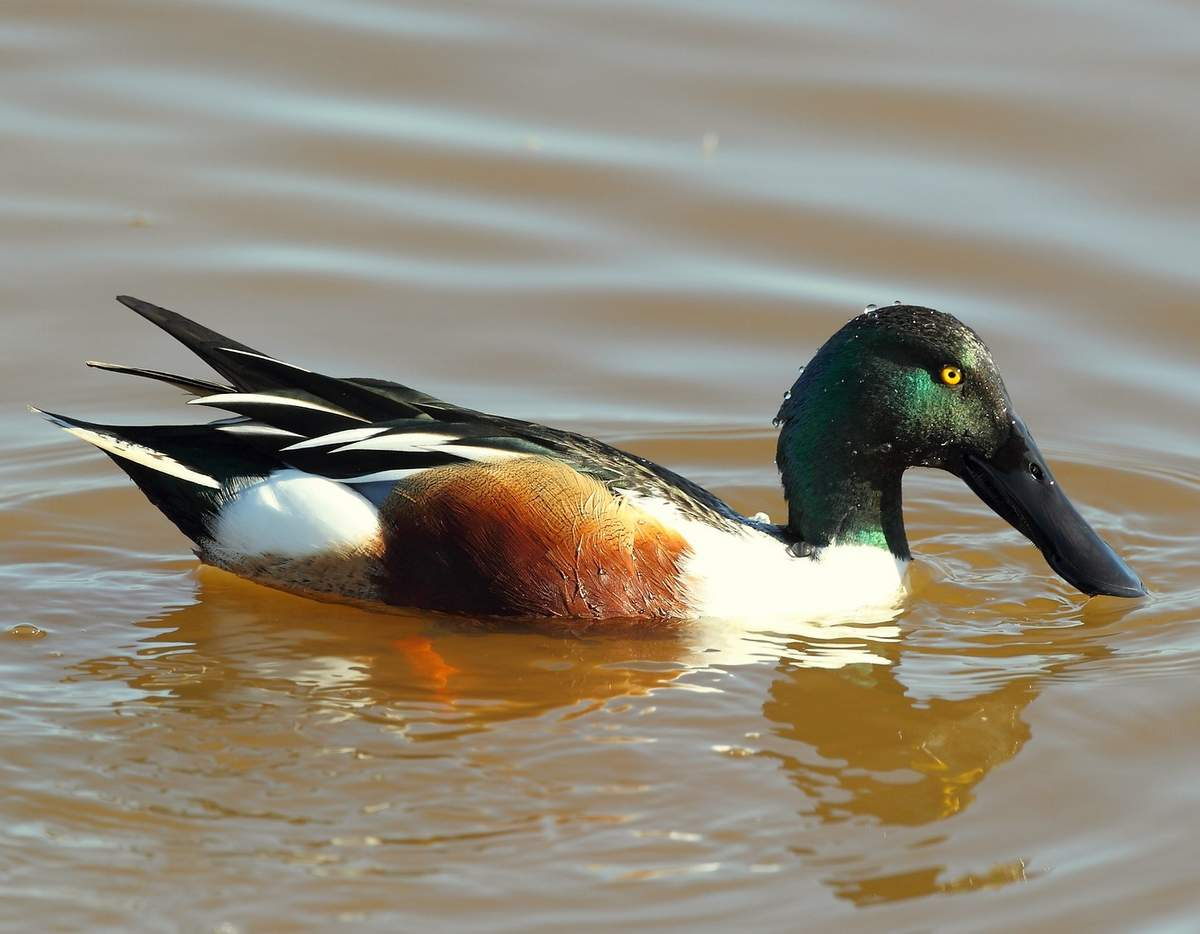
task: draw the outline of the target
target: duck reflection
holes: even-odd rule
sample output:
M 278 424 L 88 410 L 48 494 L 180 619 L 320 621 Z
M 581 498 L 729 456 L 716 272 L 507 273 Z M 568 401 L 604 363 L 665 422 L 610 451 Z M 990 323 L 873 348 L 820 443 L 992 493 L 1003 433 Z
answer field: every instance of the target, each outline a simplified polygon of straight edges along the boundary
M 77 666 L 85 677 L 125 681 L 158 704 L 201 717 L 229 718 L 264 705 L 294 706 L 300 717 L 352 713 L 407 733 L 412 740 L 443 738 L 449 733 L 482 730 L 505 721 L 646 692 L 672 681 L 693 666 L 687 643 L 674 632 L 590 636 L 586 630 L 548 635 L 533 629 L 498 628 L 487 622 L 399 612 L 383 615 L 336 604 L 322 604 L 248 584 L 221 571 L 200 569 L 198 601 L 138 624 L 151 632 L 132 653 L 92 659 Z
M 154 631 L 130 654 L 93 659 L 78 666 L 87 677 L 118 679 L 198 716 L 225 716 L 232 705 L 261 702 L 264 689 L 330 706 L 386 706 L 426 711 L 453 707 L 476 726 L 653 691 L 699 668 L 732 668 L 752 662 L 777 661 L 777 670 L 762 709 L 778 736 L 804 745 L 811 755 L 778 755 L 798 786 L 818 801 L 817 813 L 828 822 L 866 814 L 890 824 L 918 825 L 954 814 L 970 801 L 972 790 L 993 767 L 1015 756 L 1030 734 L 1019 713 L 1036 696 L 1041 678 L 1078 660 L 1105 652 L 1093 639 L 1043 635 L 1037 653 L 1000 641 L 981 655 L 978 646 L 939 652 L 902 646 L 896 625 L 811 626 L 796 635 L 747 634 L 743 630 L 686 627 L 671 631 L 537 629 L 413 613 L 381 615 L 341 605 L 318 603 L 248 584 L 221 571 L 201 569 L 199 601 L 139 624 Z M 968 652 L 984 662 L 983 688 L 957 698 L 935 694 L 959 684 Z
M 927 623 L 921 640 L 910 631 L 907 645 L 885 644 L 877 647 L 890 664 L 813 671 L 782 661 L 762 709 L 780 743 L 766 743 L 762 754 L 776 758 L 809 804 L 805 811 L 825 826 L 848 823 L 896 829 L 880 843 L 890 855 L 880 864 L 877 853 L 842 861 L 805 842 L 795 852 L 816 866 L 838 866 L 827 881 L 838 895 L 860 905 L 1005 885 L 1026 880 L 1026 864 L 1018 854 L 984 870 L 954 875 L 945 865 L 925 865 L 929 829 L 969 807 L 981 782 L 995 767 L 1016 757 L 1032 733 L 1022 714 L 1048 681 L 1071 667 L 1111 655 L 1099 635 L 1128 611 L 1104 606 L 1061 606 L 1026 629 L 1013 626 L 999 607 L 968 641 L 957 635 L 952 624 Z M 905 834 L 903 828 L 920 828 L 919 833 Z M 911 861 L 916 867 L 896 872 Z
M 84 677 L 122 680 L 155 704 L 195 717 L 236 720 L 269 708 L 271 718 L 294 717 L 297 732 L 350 717 L 402 734 L 409 741 L 443 740 L 558 710 L 563 720 L 585 715 L 609 702 L 676 685 L 700 689 L 691 672 L 740 669 L 748 663 L 774 662 L 761 711 L 770 727 L 748 723 L 748 732 L 760 731 L 758 755 L 775 759 L 805 799 L 798 813 L 825 828 L 853 821 L 898 828 L 927 828 L 968 808 L 980 783 L 998 765 L 1015 758 L 1032 733 L 1022 714 L 1049 676 L 1107 653 L 1086 617 L 1072 621 L 1073 607 L 1029 639 L 1020 628 L 1004 632 L 984 621 L 970 639 L 926 621 L 905 620 L 905 641 L 895 624 L 821 627 L 786 636 L 691 628 L 652 633 L 596 631 L 551 634 L 417 614 L 380 614 L 312 602 L 256 587 L 218 571 L 203 570 L 198 602 L 140 624 L 153 631 L 132 653 L 88 660 L 78 667 Z M 840 896 L 862 903 L 1011 882 L 1024 877 L 1024 865 L 1017 858 L 989 871 L 947 880 L 942 867 L 887 866 L 888 873 L 848 867 L 830 882 Z M 818 866 L 829 855 L 821 841 L 809 840 L 796 854 Z
M 116 679 L 196 716 L 226 718 L 234 707 L 260 707 L 268 690 L 277 703 L 293 697 L 319 709 L 385 714 L 393 724 L 454 722 L 456 731 L 485 729 L 496 723 L 645 693 L 676 682 L 686 671 L 776 660 L 785 643 L 770 634 L 748 636 L 741 628 L 715 625 L 654 629 L 587 622 L 572 630 L 557 620 L 550 629 L 411 612 L 376 613 L 336 604 L 322 604 L 253 585 L 216 569 L 200 568 L 198 601 L 139 624 L 155 632 L 142 640 L 134 654 L 93 659 L 78 666 L 88 677 Z M 851 664 L 887 664 L 875 647 L 900 633 L 896 626 L 807 626 L 810 639 L 789 649 L 795 663 L 827 668 Z M 436 731 L 417 731 L 412 738 L 444 736 Z
M 957 814 L 972 802 L 974 790 L 988 773 L 1017 754 L 1032 734 L 1021 713 L 1038 695 L 1047 679 L 1083 662 L 1105 658 L 1111 654 L 1097 634 L 1128 612 L 1120 608 L 1064 605 L 1030 622 L 1030 630 L 1014 626 L 1002 607 L 993 610 L 994 621 L 983 620 L 971 638 L 960 637 L 953 624 L 919 623 L 920 638 L 911 630 L 905 644 L 882 642 L 875 647 L 889 664 L 852 665 L 830 670 L 803 668 L 783 659 L 762 709 L 778 737 L 800 744 L 801 754 L 778 754 L 794 782 L 815 800 L 815 813 L 828 823 L 864 816 L 886 825 L 921 826 Z
M 871 817 L 888 824 L 917 826 L 953 815 L 970 803 L 974 787 L 997 765 L 1012 758 L 1029 738 L 1031 732 L 1019 713 L 1037 695 L 1037 677 L 1016 677 L 995 689 L 963 699 L 930 698 L 919 702 L 898 678 L 901 654 L 898 646 L 881 647 L 893 665 L 850 666 L 837 670 L 808 670 L 788 666 L 772 684 L 763 711 L 781 738 L 804 744 L 806 756 L 779 755 L 794 782 L 815 802 L 815 814 L 832 823 L 858 815 Z

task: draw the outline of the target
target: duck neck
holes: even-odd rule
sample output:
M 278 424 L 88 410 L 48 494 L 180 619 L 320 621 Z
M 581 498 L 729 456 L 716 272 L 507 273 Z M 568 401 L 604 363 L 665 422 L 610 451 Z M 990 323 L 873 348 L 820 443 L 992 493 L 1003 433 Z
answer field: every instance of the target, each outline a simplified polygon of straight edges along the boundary
M 781 434 L 777 459 L 788 508 L 788 530 L 795 537 L 819 548 L 834 544 L 864 545 L 886 549 L 900 559 L 911 558 L 903 521 L 901 483 L 903 467 L 890 461 L 887 450 L 859 451 L 848 441 L 826 439 L 819 447 L 786 426 Z

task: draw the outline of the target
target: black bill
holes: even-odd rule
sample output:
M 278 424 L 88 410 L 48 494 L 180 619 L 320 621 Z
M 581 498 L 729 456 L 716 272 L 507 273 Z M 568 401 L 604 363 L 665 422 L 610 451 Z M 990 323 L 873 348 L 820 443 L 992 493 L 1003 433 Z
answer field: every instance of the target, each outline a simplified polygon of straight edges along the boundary
M 1055 572 L 1074 587 L 1089 595 L 1103 594 L 1126 597 L 1142 597 L 1147 593 L 1139 577 L 1095 532 L 1079 514 L 1055 480 L 1046 462 L 1023 422 L 1015 418 L 1010 437 L 988 461 L 973 455 L 965 455 L 959 473 L 967 484 L 987 505 L 1035 544 Z

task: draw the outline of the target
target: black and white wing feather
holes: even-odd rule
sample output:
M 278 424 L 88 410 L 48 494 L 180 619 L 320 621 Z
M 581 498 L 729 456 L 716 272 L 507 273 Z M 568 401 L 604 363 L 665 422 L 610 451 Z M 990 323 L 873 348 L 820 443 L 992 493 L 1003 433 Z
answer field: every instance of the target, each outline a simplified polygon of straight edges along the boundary
M 429 468 L 539 456 L 554 458 L 595 477 L 615 491 L 634 491 L 670 501 L 683 511 L 719 523 L 743 521 L 730 507 L 702 488 L 656 464 L 581 435 L 457 406 L 403 385 L 379 379 L 331 377 L 273 358 L 164 308 L 123 295 L 118 300 L 183 343 L 226 380 L 227 384 L 122 365 L 92 362 L 97 368 L 146 377 L 174 385 L 194 396 L 188 404 L 220 409 L 231 416 L 202 425 L 124 427 L 100 425 L 53 414 L 53 421 L 106 451 L 190 538 L 203 526 L 203 514 L 219 509 L 221 497 L 278 470 L 294 469 L 350 485 L 377 502 L 400 480 Z

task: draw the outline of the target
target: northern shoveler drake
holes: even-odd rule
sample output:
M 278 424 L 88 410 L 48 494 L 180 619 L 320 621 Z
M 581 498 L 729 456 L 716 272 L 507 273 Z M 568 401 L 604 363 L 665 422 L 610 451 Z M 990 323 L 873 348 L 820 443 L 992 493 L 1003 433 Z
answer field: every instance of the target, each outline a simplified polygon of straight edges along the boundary
M 385 379 L 329 377 L 273 358 L 158 306 L 123 295 L 119 301 L 181 341 L 229 384 L 92 361 L 93 367 L 165 381 L 195 396 L 189 402 L 233 414 L 208 424 L 116 427 L 43 412 L 47 418 L 108 454 L 194 545 L 200 560 L 263 584 L 321 598 L 486 616 L 663 619 L 702 617 L 813 617 L 899 603 L 911 557 L 901 509 L 901 476 L 910 465 L 942 468 L 962 478 L 982 500 L 1035 544 L 1058 574 L 1085 594 L 1145 595 L 1140 579 L 1074 510 L 1013 406 L 990 353 L 977 334 L 948 313 L 911 305 L 869 307 L 826 341 L 786 395 L 778 416 L 777 462 L 788 507 L 786 524 L 741 515 L 716 496 L 664 467 L 580 434 L 463 408 Z

